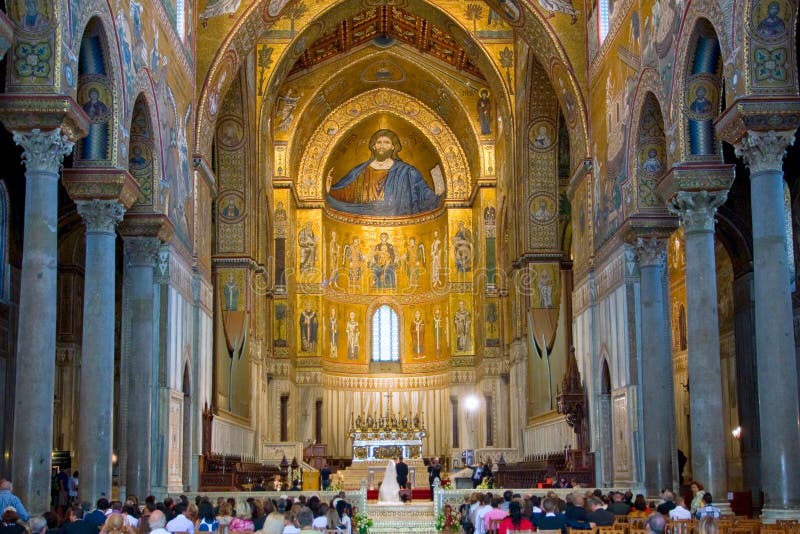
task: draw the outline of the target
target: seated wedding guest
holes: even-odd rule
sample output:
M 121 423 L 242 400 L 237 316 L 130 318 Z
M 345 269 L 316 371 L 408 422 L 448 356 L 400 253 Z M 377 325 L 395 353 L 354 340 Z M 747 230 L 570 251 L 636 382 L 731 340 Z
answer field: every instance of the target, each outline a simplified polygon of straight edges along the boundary
M 615 521 L 615 517 L 613 513 L 607 510 L 602 508 L 602 501 L 594 497 L 588 500 L 589 512 L 587 515 L 587 519 L 589 522 L 592 529 L 598 526 L 612 526 Z
M 11 506 L 7 506 L 0 517 L 0 534 L 27 534 L 27 529 L 16 510 Z
M 198 518 L 195 527 L 196 532 L 215 532 L 219 530 L 219 523 L 215 516 L 212 504 L 208 501 L 201 501 L 201 502 L 198 508 Z
M 97 526 L 89 522 L 84 519 L 84 511 L 82 507 L 78 505 L 74 505 L 68 509 L 68 516 L 69 522 L 64 524 L 62 527 L 64 534 L 97 534 L 98 530 Z
M 173 508 L 176 514 L 174 518 L 167 523 L 165 528 L 170 532 L 187 532 L 190 534 L 194 534 L 194 523 L 185 514 L 185 508 L 184 503 L 180 502 L 175 504 Z
M 542 502 L 543 514 L 534 514 L 535 526 L 538 530 L 563 530 L 566 525 L 564 514 L 556 513 L 555 503 L 549 498 L 547 498 Z
M 328 520 L 327 516 L 329 508 L 327 504 L 321 503 L 317 508 L 315 516 L 312 522 L 312 527 L 317 530 L 323 531 L 327 528 Z
M 692 514 L 687 508 L 685 503 L 685 499 L 681 496 L 677 496 L 675 499 L 675 507 L 669 511 L 669 519 L 674 520 L 681 520 L 692 519 Z
M 506 534 L 510 531 L 517 531 L 532 530 L 533 526 L 531 522 L 523 516 L 520 503 L 519 501 L 514 500 L 509 503 L 509 515 L 502 520 L 499 527 L 498 534 Z
M 296 517 L 295 513 L 291 511 L 284 512 L 284 528 L 281 534 L 297 534 L 301 531 L 297 526 L 296 521 Z
M 650 514 L 650 510 L 647 505 L 646 501 L 643 494 L 637 494 L 633 504 L 633 508 L 629 511 L 628 517 L 633 518 L 647 518 Z

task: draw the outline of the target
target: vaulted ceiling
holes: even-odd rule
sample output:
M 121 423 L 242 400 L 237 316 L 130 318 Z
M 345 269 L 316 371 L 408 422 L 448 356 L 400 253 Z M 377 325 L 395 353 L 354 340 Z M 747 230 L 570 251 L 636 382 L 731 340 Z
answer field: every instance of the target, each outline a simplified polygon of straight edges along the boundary
M 360 12 L 339 22 L 333 30 L 323 35 L 307 48 L 291 69 L 290 74 L 295 74 L 332 58 L 340 54 L 344 54 L 361 45 L 371 41 L 380 46 L 390 47 L 396 41 L 413 47 L 424 54 L 428 54 L 444 62 L 459 71 L 469 74 L 485 81 L 485 77 L 452 35 L 420 16 L 393 6 L 381 6 Z

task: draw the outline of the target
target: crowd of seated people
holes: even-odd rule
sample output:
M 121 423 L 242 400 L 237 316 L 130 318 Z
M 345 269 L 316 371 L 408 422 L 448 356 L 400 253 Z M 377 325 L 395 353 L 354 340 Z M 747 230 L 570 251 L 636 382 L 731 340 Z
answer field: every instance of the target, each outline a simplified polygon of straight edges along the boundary
M 11 493 L 12 487 L 8 481 L 0 480 L 0 502 L 2 513 L 0 517 L 0 534 L 199 534 L 204 532 L 226 534 L 244 533 L 273 534 L 295 534 L 303 531 L 322 532 L 331 530 L 345 534 L 353 534 L 353 508 L 343 492 L 329 502 L 324 502 L 317 496 L 301 495 L 294 499 L 285 494 L 276 500 L 248 498 L 248 510 L 237 510 L 235 498 L 220 498 L 215 502 L 199 495 L 192 503 L 183 495 L 176 501 L 169 497 L 161 501 L 149 495 L 142 504 L 133 495 L 124 502 L 99 499 L 93 509 L 86 503 L 67 506 L 63 513 L 47 512 L 41 516 L 29 517 L 24 505 Z
M 642 494 L 634 495 L 630 492 L 613 491 L 604 495 L 602 490 L 577 491 L 567 494 L 563 499 L 553 490 L 543 499 L 535 495 L 524 496 L 507 491 L 503 495 L 475 492 L 468 496 L 459 511 L 463 534 L 486 534 L 490 532 L 500 534 L 517 531 L 535 530 L 560 530 L 565 533 L 570 529 L 584 530 L 612 526 L 621 520 L 642 520 L 642 527 L 659 534 L 664 530 L 657 530 L 671 520 L 700 519 L 706 518 L 717 519 L 721 517 L 720 510 L 712 505 L 711 495 L 705 491 L 693 501 L 692 508 L 687 508 L 684 499 L 670 490 L 663 490 L 660 504 L 648 502 Z M 695 482 L 700 492 L 703 487 Z

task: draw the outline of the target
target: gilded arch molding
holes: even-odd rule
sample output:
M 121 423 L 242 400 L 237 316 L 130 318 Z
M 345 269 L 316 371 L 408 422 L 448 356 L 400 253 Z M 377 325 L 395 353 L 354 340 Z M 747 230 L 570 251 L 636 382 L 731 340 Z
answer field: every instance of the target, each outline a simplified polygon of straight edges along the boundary
M 250 5 L 220 42 L 209 44 L 217 50 L 201 84 L 195 135 L 196 153 L 210 153 L 216 117 L 208 112 L 210 100 L 226 93 L 231 81 L 230 77 L 221 73 L 239 69 L 255 46 L 259 36 L 277 20 L 280 12 L 288 9 L 300 0 L 288 0 L 279 12 L 275 13 L 275 6 L 282 3 L 276 0 L 257 0 Z M 565 65 L 564 75 L 567 79 L 565 89 L 579 105 L 581 115 L 580 126 L 570 132 L 572 136 L 579 136 L 584 149 L 588 144 L 588 133 L 583 95 L 580 89 L 580 85 L 563 44 L 541 13 L 534 9 L 526 2 L 521 2 L 520 7 L 524 14 L 521 20 L 531 20 L 524 28 L 518 28 L 521 37 L 531 45 L 540 62 L 544 65 L 550 65 L 552 58 L 557 58 Z M 470 41 L 470 49 L 480 48 L 485 55 L 487 53 L 480 44 Z M 318 19 L 308 24 L 320 24 Z M 288 48 L 295 48 L 297 42 Z M 464 31 L 466 36 L 470 32 Z
M 413 125 L 430 141 L 440 156 L 447 185 L 446 200 L 468 200 L 473 182 L 465 154 L 457 138 L 440 117 L 417 99 L 399 91 L 381 88 L 365 92 L 343 103 L 330 113 L 327 118 L 316 130 L 308 142 L 301 159 L 295 185 L 298 197 L 302 201 L 319 201 L 323 199 L 324 166 L 331 151 L 347 132 L 365 119 L 380 113 L 392 115 Z M 289 153 L 293 152 L 290 144 Z

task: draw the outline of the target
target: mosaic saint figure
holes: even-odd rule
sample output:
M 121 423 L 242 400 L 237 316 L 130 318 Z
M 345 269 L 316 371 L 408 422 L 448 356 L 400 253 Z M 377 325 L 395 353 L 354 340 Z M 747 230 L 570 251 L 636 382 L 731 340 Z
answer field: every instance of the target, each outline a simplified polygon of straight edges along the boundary
M 316 264 L 317 248 L 318 240 L 313 231 L 311 222 L 306 222 L 298 234 L 298 245 L 300 249 L 299 264 L 300 272 L 305 274 L 311 272 Z
M 351 244 L 345 245 L 343 261 L 346 265 L 348 269 L 349 289 L 357 288 L 360 283 L 364 258 L 361 248 L 359 238 L 354 237 Z
M 370 159 L 357 165 L 332 185 L 326 195 L 328 203 L 332 208 L 357 215 L 386 216 L 412 215 L 432 210 L 439 206 L 440 199 L 415 167 L 401 160 L 398 155 L 402 148 L 399 138 L 392 130 L 382 129 L 375 132 L 369 140 L 369 147 L 372 155 Z
M 443 344 L 443 340 L 446 339 L 445 330 L 446 323 L 441 314 L 440 307 L 435 307 L 433 314 L 433 323 L 434 343 L 434 347 L 437 354 L 441 353 L 441 351 Z
M 648 157 L 642 165 L 643 169 L 648 172 L 655 173 L 660 171 L 662 167 L 661 161 L 658 158 L 656 149 L 650 148 L 648 151 Z
M 426 262 L 425 253 L 425 248 L 423 244 L 417 243 L 415 237 L 410 237 L 406 249 L 404 256 L 406 272 L 409 283 L 409 287 L 417 287 L 419 283 L 419 276 Z
M 456 350 L 460 352 L 465 352 L 470 350 L 471 346 L 471 315 L 469 311 L 466 307 L 466 303 L 462 300 L 458 304 L 458 309 L 454 315 L 454 323 L 457 345 Z
M 757 33 L 762 37 L 769 38 L 777 37 L 783 35 L 786 31 L 786 24 L 783 19 L 779 16 L 780 4 L 776 1 L 772 1 L 768 7 L 768 16 L 761 20 L 756 29 Z
M 329 281 L 332 285 L 336 285 L 338 276 L 339 260 L 341 247 L 337 240 L 337 235 L 335 231 L 331 231 L 329 245 L 328 243 L 329 257 Z
M 416 310 L 414 316 L 411 326 L 412 348 L 413 351 L 416 356 L 421 357 L 424 352 L 424 344 L 425 324 L 420 310 Z
M 310 301 L 306 303 L 305 310 L 301 313 L 300 318 L 301 346 L 301 351 L 306 352 L 315 352 L 317 343 L 318 324 L 317 313 L 313 309 Z
M 330 343 L 329 355 L 331 359 L 338 359 L 338 323 L 336 315 L 336 308 L 331 307 L 328 321 L 329 323 L 329 345 Z
M 438 231 L 434 231 L 430 250 L 431 286 L 433 288 L 437 288 L 442 285 L 441 276 L 441 271 L 443 251 L 443 246 Z
M 540 272 L 537 283 L 539 294 L 539 304 L 541 308 L 549 308 L 553 307 L 553 279 L 549 269 L 545 269 Z
M 374 246 L 370 262 L 370 266 L 373 272 L 373 287 L 379 289 L 392 289 L 396 288 L 396 274 L 397 260 L 394 247 L 388 240 L 389 236 L 386 232 L 380 233 L 380 242 Z
M 484 88 L 479 91 L 479 97 L 477 105 L 478 115 L 481 127 L 481 135 L 487 135 L 491 134 L 491 103 L 488 90 Z
M 351 311 L 349 314 L 349 318 L 346 325 L 347 345 L 347 356 L 349 360 L 357 360 L 359 356 L 359 339 L 360 329 L 358 321 L 357 322 L 355 312 Z
M 452 239 L 456 268 L 458 272 L 470 272 L 472 268 L 473 252 L 472 233 L 470 229 L 466 227 L 464 221 L 457 221 L 458 228 Z

